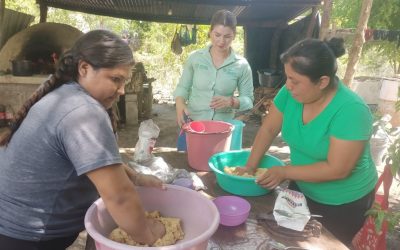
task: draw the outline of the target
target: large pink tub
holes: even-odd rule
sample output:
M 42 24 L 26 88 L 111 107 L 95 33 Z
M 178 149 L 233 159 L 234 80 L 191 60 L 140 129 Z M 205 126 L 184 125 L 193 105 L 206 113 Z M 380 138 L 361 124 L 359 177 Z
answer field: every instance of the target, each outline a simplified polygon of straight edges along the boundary
M 181 218 L 183 230 L 185 234 L 184 239 L 179 241 L 174 245 L 162 247 L 138 247 L 130 246 L 112 241 L 107 238 L 111 231 L 116 228 L 116 224 L 106 209 L 102 199 L 98 199 L 88 210 L 85 217 L 85 226 L 88 233 L 95 241 L 97 250 L 132 250 L 145 249 L 174 250 L 178 249 L 197 250 L 205 250 L 207 247 L 208 240 L 214 233 L 217 229 L 219 224 L 219 214 L 217 209 L 213 202 L 201 194 L 193 190 L 186 188 L 173 185 L 167 185 L 167 190 L 162 190 L 154 188 L 150 188 L 138 187 L 137 190 L 144 206 L 145 210 L 149 211 L 158 210 L 162 215 Z
M 218 121 L 193 121 L 182 127 L 186 133 L 187 150 L 188 158 L 188 162 L 190 166 L 194 169 L 202 171 L 210 171 L 208 163 L 209 158 L 213 155 L 217 153 L 222 152 L 229 151 L 230 149 L 233 128 L 235 127 L 231 124 L 226 122 Z

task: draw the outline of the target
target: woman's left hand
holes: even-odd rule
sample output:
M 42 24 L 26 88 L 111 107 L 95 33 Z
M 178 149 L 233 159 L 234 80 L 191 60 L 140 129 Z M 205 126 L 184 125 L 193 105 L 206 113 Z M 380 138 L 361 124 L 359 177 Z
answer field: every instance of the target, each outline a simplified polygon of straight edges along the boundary
M 135 178 L 134 184 L 138 186 L 154 187 L 158 188 L 165 189 L 165 187 L 163 183 L 160 179 L 155 176 L 151 175 L 143 174 L 138 173 Z
M 230 107 L 232 106 L 231 103 L 231 97 L 221 96 L 214 96 L 211 101 L 210 106 L 210 108 L 214 109 L 218 109 Z
M 273 189 L 277 187 L 280 183 L 286 179 L 285 167 L 271 167 L 270 169 L 256 179 L 256 183 L 265 188 L 269 189 Z

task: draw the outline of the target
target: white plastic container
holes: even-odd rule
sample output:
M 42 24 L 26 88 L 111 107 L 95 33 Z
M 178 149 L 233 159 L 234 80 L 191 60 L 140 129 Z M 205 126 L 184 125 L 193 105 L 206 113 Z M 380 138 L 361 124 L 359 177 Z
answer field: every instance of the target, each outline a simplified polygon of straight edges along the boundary
M 399 87 L 400 79 L 384 79 L 382 82 L 382 86 L 379 94 L 379 98 L 383 100 L 396 102 L 398 99 Z

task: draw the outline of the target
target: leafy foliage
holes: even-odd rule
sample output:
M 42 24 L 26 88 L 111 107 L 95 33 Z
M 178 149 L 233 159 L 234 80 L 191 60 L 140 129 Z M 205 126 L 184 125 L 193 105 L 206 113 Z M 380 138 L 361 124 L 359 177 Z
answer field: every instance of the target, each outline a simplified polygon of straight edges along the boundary
M 397 225 L 400 220 L 400 212 L 390 211 L 384 210 L 378 203 L 374 203 L 372 208 L 366 212 L 367 217 L 369 215 L 374 217 L 375 224 L 375 228 L 377 232 L 381 232 L 383 223 L 385 221 L 389 222 L 388 223 L 388 227 L 389 231 L 393 230 Z
M 360 62 L 365 67 L 359 67 L 357 74 L 372 75 L 378 75 L 382 76 L 390 74 L 400 74 L 400 53 L 397 41 L 392 42 L 384 41 L 374 41 L 364 44 L 362 57 Z M 368 27 L 372 29 L 389 30 L 400 30 L 400 5 L 398 0 L 374 0 L 368 24 Z M 343 0 L 335 0 L 334 2 L 332 16 L 332 21 L 337 28 L 353 28 L 357 27 L 357 23 L 359 18 L 362 0 L 355 0 L 351 1 Z M 390 73 L 385 69 L 390 67 Z

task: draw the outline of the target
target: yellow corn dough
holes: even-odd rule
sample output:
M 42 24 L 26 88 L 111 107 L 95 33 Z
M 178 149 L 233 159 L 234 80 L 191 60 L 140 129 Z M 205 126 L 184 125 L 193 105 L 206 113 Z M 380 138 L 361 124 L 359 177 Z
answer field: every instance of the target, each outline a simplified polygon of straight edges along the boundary
M 179 218 L 162 217 L 158 211 L 152 212 L 146 212 L 146 217 L 158 219 L 165 226 L 166 232 L 164 236 L 156 241 L 152 246 L 156 247 L 157 246 L 166 246 L 175 244 L 179 240 L 183 239 L 184 233 L 182 230 Z M 109 239 L 121 243 L 134 246 L 149 246 L 147 245 L 143 245 L 139 243 L 134 241 L 126 232 L 118 227 L 111 232 Z
M 228 174 L 233 175 L 239 176 L 252 178 L 257 177 L 258 177 L 264 174 L 268 169 L 264 168 L 257 168 L 255 175 L 251 175 L 247 173 L 245 173 L 241 175 L 239 175 L 236 171 L 237 168 L 242 168 L 240 167 L 230 167 L 226 166 L 225 168 L 224 166 L 224 172 Z

